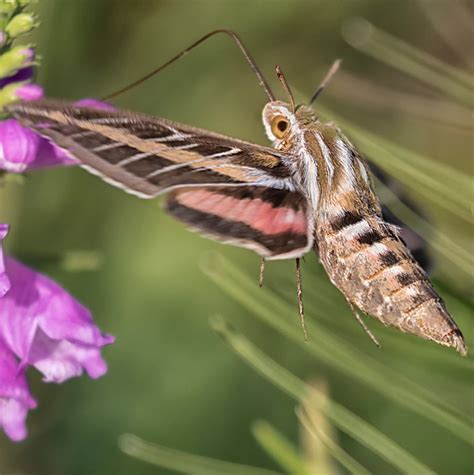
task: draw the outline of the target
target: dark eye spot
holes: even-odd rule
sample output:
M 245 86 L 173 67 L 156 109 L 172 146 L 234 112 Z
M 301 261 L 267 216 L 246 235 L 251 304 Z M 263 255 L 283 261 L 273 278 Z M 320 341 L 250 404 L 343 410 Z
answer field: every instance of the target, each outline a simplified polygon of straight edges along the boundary
M 277 127 L 279 131 L 283 132 L 287 129 L 288 125 L 288 122 L 282 120 L 277 123 Z

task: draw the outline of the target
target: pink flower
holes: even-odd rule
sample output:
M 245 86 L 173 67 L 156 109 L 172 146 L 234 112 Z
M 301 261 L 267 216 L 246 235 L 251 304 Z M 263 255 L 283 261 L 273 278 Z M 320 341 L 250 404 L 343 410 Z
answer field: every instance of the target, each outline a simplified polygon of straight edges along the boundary
M 84 370 L 94 379 L 104 375 L 108 368 L 100 353 L 100 349 L 104 346 L 113 343 L 114 337 L 102 333 L 94 324 L 90 312 L 53 281 L 45 276 L 34 271 L 2 253 L 0 247 L 0 282 L 6 282 L 3 295 L 0 300 L 0 426 L 12 440 L 21 440 L 26 437 L 25 422 L 28 410 L 34 408 L 36 404 L 29 391 L 25 377 L 25 372 L 29 366 L 33 366 L 42 373 L 44 382 L 61 383 L 72 377 L 80 376 Z M 0 223 L 0 243 L 8 231 L 8 226 Z
M 108 103 L 91 98 L 85 98 L 73 103 L 77 106 L 82 107 L 86 107 L 105 110 L 108 111 L 113 111 L 117 109 L 112 105 Z
M 18 362 L 14 355 L 0 337 L 0 426 L 11 440 L 16 441 L 21 441 L 27 436 L 26 421 L 28 410 L 35 408 L 37 404 L 30 394 L 26 381 L 25 372 L 20 369 Z
M 16 90 L 15 95 L 20 99 L 25 101 L 38 100 L 43 97 L 43 89 L 39 85 L 28 83 L 30 84 L 25 84 L 21 86 Z
M 6 274 L 5 270 L 5 266 L 2 249 L 2 241 L 6 236 L 8 232 L 9 226 L 5 224 L 0 224 L 0 299 L 7 293 L 10 288 L 10 282 Z
M 77 163 L 74 159 L 70 158 L 68 154 L 52 144 L 31 130 L 22 126 L 19 122 L 14 119 L 8 119 L 0 122 L 0 169 L 10 172 L 17 173 L 21 173 L 28 169 L 32 169 L 50 166 L 65 165 L 72 165 Z
M 0 170 L 15 173 L 21 173 L 29 169 L 35 169 L 54 166 L 61 166 L 76 165 L 77 161 L 73 158 L 65 151 L 39 135 L 35 132 L 23 126 L 14 119 L 8 119 L 0 122 Z M 31 83 L 21 87 L 17 93 L 25 99 L 32 100 L 38 99 L 42 97 L 42 89 L 38 86 Z M 79 106 L 103 109 L 108 110 L 114 110 L 114 107 L 109 104 L 88 98 L 76 102 L 75 104 Z
M 94 323 L 90 312 L 56 283 L 47 277 L 34 271 L 4 254 L 1 244 L 8 234 L 9 225 L 0 223 L 0 426 L 10 439 L 18 442 L 27 436 L 26 420 L 28 411 L 37 407 L 28 387 L 26 373 L 29 367 L 34 367 L 43 374 L 43 381 L 61 383 L 72 377 L 80 376 L 84 371 L 92 378 L 98 378 L 107 372 L 107 366 L 101 355 L 101 347 L 113 343 L 114 337 L 102 333 Z M 33 83 L 35 51 L 29 46 L 12 46 L 12 40 L 35 27 L 34 17 L 30 16 L 29 22 L 12 23 L 28 2 L 18 2 L 8 22 L 8 34 L 0 33 L 2 64 L 2 76 L 0 80 L 0 88 L 4 93 L 2 106 L 18 99 L 26 101 L 42 99 L 44 94 L 41 87 Z M 0 121 L 0 169 L 8 172 L 21 173 L 27 170 L 58 165 L 73 165 L 77 163 L 68 153 L 13 119 Z M 112 106 L 87 98 L 81 104 L 87 107 L 100 107 L 108 109 Z

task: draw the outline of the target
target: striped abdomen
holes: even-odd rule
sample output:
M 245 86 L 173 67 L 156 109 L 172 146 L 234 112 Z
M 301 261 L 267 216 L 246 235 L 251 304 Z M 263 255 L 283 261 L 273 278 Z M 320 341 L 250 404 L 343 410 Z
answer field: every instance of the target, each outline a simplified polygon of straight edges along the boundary
M 354 211 L 346 211 L 320 221 L 316 230 L 321 261 L 332 282 L 339 288 L 347 299 L 366 313 L 375 317 L 385 324 L 447 346 L 452 346 L 463 355 L 467 353 L 462 334 L 454 321 L 447 311 L 441 298 L 433 288 L 426 274 L 411 255 L 392 227 L 377 216 L 363 216 Z

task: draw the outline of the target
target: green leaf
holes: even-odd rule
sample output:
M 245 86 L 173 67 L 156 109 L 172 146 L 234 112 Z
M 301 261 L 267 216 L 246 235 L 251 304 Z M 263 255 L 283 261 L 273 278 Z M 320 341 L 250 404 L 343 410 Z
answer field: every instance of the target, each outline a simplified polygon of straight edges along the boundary
M 343 407 L 332 401 L 328 402 L 325 398 L 316 396 L 306 384 L 284 368 L 279 365 L 258 349 L 243 336 L 230 329 L 224 320 L 220 318 L 214 318 L 211 323 L 213 328 L 236 352 L 245 361 L 259 373 L 299 402 L 304 402 L 310 394 L 311 401 L 315 408 L 323 412 L 334 425 L 405 473 L 428 474 L 435 474 L 432 470 L 371 425 Z
M 307 324 L 310 337 L 309 342 L 304 341 L 301 330 L 295 323 L 295 308 L 266 288 L 259 288 L 252 280 L 226 259 L 217 255 L 213 262 L 209 260 L 203 269 L 213 280 L 220 287 L 233 297 L 260 319 L 281 333 L 299 344 L 313 356 L 349 376 L 363 383 L 392 401 L 428 419 L 469 443 L 474 445 L 471 427 L 464 419 L 454 415 L 457 411 L 432 393 L 408 378 L 368 355 L 360 351 L 347 341 L 341 339 L 320 325 Z
M 288 473 L 294 475 L 311 475 L 310 471 L 295 447 L 281 434 L 272 426 L 268 423 L 264 421 L 257 421 L 252 427 L 252 432 L 255 438 L 268 454 Z M 321 473 L 320 475 L 330 475 Z
M 379 29 L 364 19 L 354 19 L 346 25 L 343 31 L 346 41 L 352 46 L 377 59 L 419 80 L 440 91 L 463 104 L 474 105 L 473 82 L 472 76 L 437 59 L 409 44 Z
M 322 444 L 335 459 L 353 475 L 370 475 L 370 472 L 338 445 L 334 441 L 328 434 L 317 425 L 312 422 L 310 417 L 303 410 L 298 409 L 296 413 L 302 425 L 311 437 Z M 318 467 L 318 473 L 322 474 L 322 470 Z
M 158 445 L 147 442 L 140 438 L 132 434 L 123 434 L 119 439 L 119 445 L 121 450 L 125 453 L 131 456 L 154 465 L 184 473 L 194 475 L 283 475 L 274 471 L 222 461 L 209 458 L 186 453 Z

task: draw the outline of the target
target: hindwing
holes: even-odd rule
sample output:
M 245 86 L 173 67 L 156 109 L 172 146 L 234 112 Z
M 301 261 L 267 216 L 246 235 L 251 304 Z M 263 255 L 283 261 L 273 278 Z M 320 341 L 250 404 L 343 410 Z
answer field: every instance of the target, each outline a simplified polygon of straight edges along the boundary
M 234 187 L 213 187 L 183 188 L 172 192 L 167 199 L 166 209 L 172 215 L 185 223 L 192 229 L 212 238 L 231 244 L 252 249 L 260 255 L 268 259 L 283 259 L 300 256 L 311 250 L 313 243 L 313 217 L 307 206 L 307 201 L 300 193 L 263 187 Z

